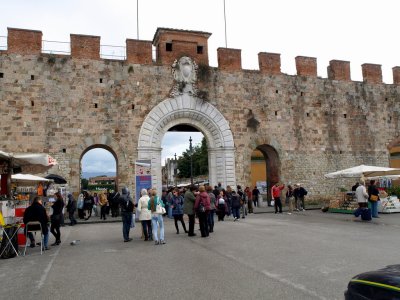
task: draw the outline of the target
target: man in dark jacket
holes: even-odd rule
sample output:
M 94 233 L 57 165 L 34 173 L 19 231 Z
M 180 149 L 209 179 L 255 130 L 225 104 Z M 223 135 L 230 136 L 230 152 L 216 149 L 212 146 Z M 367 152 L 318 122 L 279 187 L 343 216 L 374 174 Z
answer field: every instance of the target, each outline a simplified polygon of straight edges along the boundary
M 76 210 L 76 203 L 74 199 L 72 194 L 70 193 L 68 193 L 67 198 L 68 198 L 68 202 L 66 208 L 69 215 L 70 225 L 71 226 L 73 226 L 78 223 L 77 222 L 74 216 L 74 214 Z
M 124 187 L 123 189 L 122 187 L 122 193 L 120 197 L 119 198 L 119 204 L 121 209 L 121 213 L 123 225 L 123 234 L 124 242 L 128 242 L 132 240 L 133 239 L 129 237 L 130 228 L 132 223 L 132 215 L 134 211 L 134 206 L 132 200 L 132 199 L 129 194 L 128 189 Z
M 309 192 L 302 187 L 300 183 L 296 183 L 298 184 L 295 184 L 295 188 L 293 192 L 294 197 L 295 197 L 296 208 L 297 212 L 298 210 L 302 210 L 305 211 L 305 203 L 304 198 L 307 194 Z
M 48 216 L 45 209 L 42 204 L 42 199 L 38 196 L 33 199 L 32 204 L 25 211 L 23 219 L 25 226 L 29 222 L 34 221 L 38 221 L 41 223 L 41 227 L 44 238 L 44 246 L 43 244 L 45 250 L 49 250 L 48 244 L 49 234 L 48 224 L 49 220 Z M 35 247 L 35 240 L 32 232 L 28 233 L 28 237 L 30 240 L 30 247 Z M 32 229 L 39 229 L 38 226 L 36 228 L 32 224 L 28 229 L 32 230 Z M 26 231 L 26 226 L 25 229 Z
M 195 186 L 191 186 L 190 189 L 187 190 L 184 195 L 184 198 L 183 213 L 188 215 L 189 223 L 189 227 L 188 236 L 196 236 L 196 233 L 194 233 L 195 219 L 195 213 L 194 209 L 195 199 L 195 194 L 194 194 L 197 188 Z

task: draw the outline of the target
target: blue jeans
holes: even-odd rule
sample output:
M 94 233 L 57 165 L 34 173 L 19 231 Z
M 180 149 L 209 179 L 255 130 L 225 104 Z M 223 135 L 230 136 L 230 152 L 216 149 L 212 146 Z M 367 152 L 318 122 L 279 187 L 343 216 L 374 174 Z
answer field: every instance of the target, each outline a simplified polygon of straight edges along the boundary
M 239 219 L 240 217 L 240 207 L 232 207 L 232 211 L 233 217 Z
M 209 232 L 213 232 L 214 222 L 214 216 L 215 210 L 210 210 L 207 217 L 208 219 Z
M 43 245 L 45 248 L 48 247 L 49 232 L 45 233 L 47 234 L 43 234 L 43 241 L 44 245 Z M 33 234 L 34 233 L 30 232 L 28 234 L 29 241 L 30 239 L 31 244 L 35 243 L 35 239 Z
M 156 214 L 155 213 L 152 217 L 152 225 L 153 237 L 154 241 L 157 241 L 164 240 L 164 228 L 163 219 L 162 215 Z M 160 237 L 158 240 L 158 227 L 160 227 Z
M 122 229 L 124 241 L 129 240 L 129 236 L 130 228 L 132 221 L 132 213 L 126 213 L 124 212 L 120 215 L 122 215 L 123 228 Z
M 376 217 L 374 218 L 378 217 L 378 202 L 376 201 L 369 201 L 371 210 L 371 213 L 372 217 Z
M 168 207 L 167 213 L 168 211 L 168 218 L 172 219 L 173 218 L 172 211 L 172 207 L 170 204 Z

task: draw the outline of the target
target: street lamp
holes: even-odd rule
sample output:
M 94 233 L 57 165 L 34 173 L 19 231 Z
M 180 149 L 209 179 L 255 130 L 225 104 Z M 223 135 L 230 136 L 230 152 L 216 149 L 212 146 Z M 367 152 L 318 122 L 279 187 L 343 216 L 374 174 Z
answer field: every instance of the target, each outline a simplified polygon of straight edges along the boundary
M 193 155 L 192 150 L 193 150 L 192 147 L 192 140 L 191 135 L 189 139 L 190 145 L 189 143 L 190 159 L 190 170 L 191 184 L 193 187 L 193 164 L 192 153 Z
M 174 177 L 175 187 L 177 187 L 176 181 L 177 173 L 177 156 L 175 152 L 174 157 L 175 157 L 174 170 Z

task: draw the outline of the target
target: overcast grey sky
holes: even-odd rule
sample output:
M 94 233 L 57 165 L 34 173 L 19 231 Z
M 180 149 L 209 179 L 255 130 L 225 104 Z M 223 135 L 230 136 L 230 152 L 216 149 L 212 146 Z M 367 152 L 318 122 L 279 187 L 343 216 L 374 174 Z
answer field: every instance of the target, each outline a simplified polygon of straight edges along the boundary
M 366 0 L 362 1 L 350 0 L 323 1 L 319 0 L 249 0 L 245 1 L 233 0 L 226 0 L 227 32 L 227 46 L 231 48 L 242 49 L 242 68 L 247 69 L 258 69 L 257 53 L 262 52 L 281 53 L 282 73 L 295 74 L 295 57 L 300 55 L 316 57 L 318 64 L 318 76 L 327 77 L 326 69 L 331 59 L 350 60 L 352 80 L 362 81 L 361 64 L 366 63 L 382 64 L 383 81 L 388 84 L 392 83 L 392 67 L 400 65 L 400 43 L 398 39 L 398 16 L 400 9 L 400 0 Z M 34 0 L 1 0 L 0 13 L 0 47 L 6 44 L 7 27 L 42 30 L 44 40 L 69 42 L 71 33 L 97 35 L 101 37 L 101 44 L 124 46 L 126 38 L 137 38 L 137 2 L 133 0 Z M 223 0 L 139 0 L 139 39 L 152 40 L 157 27 L 204 31 L 212 33 L 209 39 L 209 50 L 210 66 L 217 66 L 217 47 L 225 47 Z M 174 144 L 172 154 L 179 151 Z M 166 145 L 172 144 L 167 141 Z

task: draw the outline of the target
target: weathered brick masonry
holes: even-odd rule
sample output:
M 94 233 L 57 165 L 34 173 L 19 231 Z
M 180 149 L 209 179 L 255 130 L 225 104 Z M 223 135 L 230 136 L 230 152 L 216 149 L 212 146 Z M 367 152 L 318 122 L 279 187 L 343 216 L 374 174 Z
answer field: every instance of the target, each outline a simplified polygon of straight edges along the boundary
M 367 164 L 387 166 L 389 159 L 388 144 L 396 144 L 399 136 L 400 88 L 400 67 L 393 68 L 394 84 L 382 84 L 381 65 L 366 64 L 362 66 L 364 82 L 351 82 L 349 61 L 332 60 L 328 69 L 328 78 L 317 77 L 317 59 L 309 57 L 296 57 L 297 76 L 281 74 L 279 54 L 263 52 L 259 54 L 260 71 L 241 69 L 241 50 L 218 48 L 218 68 L 208 67 L 207 33 L 177 30 L 159 29 L 153 42 L 157 50 L 156 63 L 152 59 L 151 42 L 127 39 L 127 61 L 99 59 L 100 37 L 79 35 L 71 35 L 71 55 L 51 55 L 41 53 L 42 32 L 8 28 L 8 50 L 0 52 L 0 149 L 9 152 L 46 152 L 55 157 L 60 164 L 54 172 L 66 177 L 73 189 L 79 189 L 80 158 L 89 149 L 99 146 L 110 150 L 117 159 L 119 185 L 134 186 L 134 163 L 138 156 L 139 133 L 146 117 L 152 109 L 168 98 L 174 84 L 171 66 L 173 60 L 185 55 L 191 57 L 199 64 L 197 87 L 201 98 L 216 108 L 227 121 L 233 136 L 235 150 L 234 165 L 237 184 L 247 185 L 250 181 L 250 158 L 252 150 L 260 146 L 276 154 L 267 156 L 267 164 L 276 166 L 276 172 L 269 172 L 269 181 L 300 182 L 310 190 L 310 198 L 334 194 L 337 190 L 332 181 L 323 178 L 325 173 L 363 163 Z M 248 120 L 252 117 L 259 121 L 258 127 L 248 126 Z

